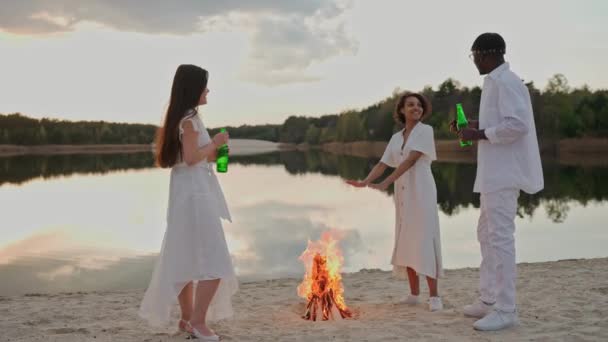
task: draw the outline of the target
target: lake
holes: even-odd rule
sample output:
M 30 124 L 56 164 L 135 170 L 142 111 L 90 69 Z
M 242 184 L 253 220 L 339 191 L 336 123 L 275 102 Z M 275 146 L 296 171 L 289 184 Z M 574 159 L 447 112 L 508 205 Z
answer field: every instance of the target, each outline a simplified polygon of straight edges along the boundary
M 169 170 L 153 168 L 153 156 L 149 153 L 22 156 L 0 157 L 0 296 L 30 293 L 116 290 L 146 288 L 163 238 L 168 194 Z M 344 272 L 353 272 L 365 268 L 389 270 L 394 231 L 394 211 L 391 188 L 386 192 L 348 187 L 343 180 L 350 178 L 363 178 L 379 159 L 338 155 L 315 151 L 303 152 L 291 151 L 232 157 L 228 173 L 219 175 L 233 218 L 233 223 L 226 222 L 224 228 L 237 273 L 242 280 L 301 277 L 304 271 L 298 257 L 306 247 L 308 239 L 317 240 L 323 231 L 334 230 L 342 239 L 340 244 L 345 258 Z M 518 263 L 608 256 L 608 166 L 574 166 L 544 161 L 545 190 L 533 196 L 522 194 L 519 200 L 516 238 Z M 476 165 L 469 163 L 435 162 L 432 167 L 437 185 L 444 267 L 448 268 L 477 267 L 480 259 L 476 230 L 480 198 L 472 193 Z

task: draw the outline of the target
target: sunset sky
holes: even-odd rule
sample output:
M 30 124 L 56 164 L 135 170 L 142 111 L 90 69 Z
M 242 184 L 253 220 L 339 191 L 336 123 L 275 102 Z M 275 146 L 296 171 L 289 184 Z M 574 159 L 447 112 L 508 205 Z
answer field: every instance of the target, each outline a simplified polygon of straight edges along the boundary
M 587 84 L 593 89 L 608 88 L 608 0 L 467 1 L 344 0 L 215 0 L 148 1 L 72 0 L 1 0 L 0 5 L 0 113 L 20 112 L 33 117 L 48 117 L 75 120 L 99 120 L 159 124 L 167 101 L 174 71 L 180 63 L 198 64 L 210 71 L 208 105 L 200 109 L 207 126 L 274 123 L 281 123 L 290 115 L 316 116 L 365 107 L 389 96 L 395 88 L 420 90 L 426 85 L 436 86 L 450 76 L 466 86 L 481 85 L 482 80 L 468 56 L 472 41 L 482 32 L 499 32 L 507 42 L 507 59 L 522 78 L 544 88 L 551 75 L 562 72 L 574 88 Z

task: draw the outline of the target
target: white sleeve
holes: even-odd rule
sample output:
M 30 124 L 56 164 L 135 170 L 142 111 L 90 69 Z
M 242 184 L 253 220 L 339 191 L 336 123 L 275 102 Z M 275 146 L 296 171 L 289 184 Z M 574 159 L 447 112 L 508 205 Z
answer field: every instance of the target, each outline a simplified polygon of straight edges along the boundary
M 394 144 L 394 139 L 392 136 L 391 138 L 385 149 L 385 150 L 380 161 L 390 167 L 394 168 L 398 167 L 397 162 L 397 160 L 393 146 Z
M 183 126 L 184 122 L 189 121 L 190 121 L 193 127 L 194 131 L 199 132 L 199 129 L 197 121 L 194 116 L 186 116 L 180 121 L 179 128 L 179 137 L 180 141 L 184 132 Z
M 501 120 L 496 126 L 490 127 L 485 129 L 485 134 L 491 144 L 506 144 L 511 143 L 524 136 L 528 133 L 529 129 L 528 124 L 529 120 L 528 116 L 530 115 L 528 106 L 525 102 L 525 98 L 520 94 L 511 86 L 507 84 L 498 84 L 498 101 L 499 113 Z
M 413 139 L 410 144 L 410 149 L 414 151 L 418 151 L 428 156 L 432 160 L 436 160 L 436 152 L 434 140 L 433 127 L 425 125 L 416 135 L 412 137 Z

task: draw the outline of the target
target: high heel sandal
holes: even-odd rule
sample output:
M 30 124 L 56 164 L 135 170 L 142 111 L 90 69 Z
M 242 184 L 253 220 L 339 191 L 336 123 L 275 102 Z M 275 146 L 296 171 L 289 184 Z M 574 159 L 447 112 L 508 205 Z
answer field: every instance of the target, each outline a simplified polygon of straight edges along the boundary
M 220 341 L 220 340 L 219 336 L 215 334 L 206 336 L 207 335 L 202 335 L 197 329 L 192 327 L 192 335 L 194 336 L 201 341 L 209 342 L 213 342 Z
M 180 322 L 185 323 L 183 324 L 187 327 L 183 328 L 182 327 L 180 323 L 179 327 L 179 331 L 184 332 L 190 334 L 192 334 L 192 329 L 193 329 L 189 321 L 183 320 L 185 319 L 180 319 Z

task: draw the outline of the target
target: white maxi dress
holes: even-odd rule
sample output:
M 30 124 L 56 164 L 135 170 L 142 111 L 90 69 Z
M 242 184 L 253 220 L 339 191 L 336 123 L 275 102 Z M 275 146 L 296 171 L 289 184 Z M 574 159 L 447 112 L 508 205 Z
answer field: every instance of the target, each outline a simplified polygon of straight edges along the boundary
M 214 321 L 230 317 L 233 313 L 230 297 L 238 290 L 238 285 L 222 226 L 221 219 L 232 220 L 222 191 L 212 165 L 204 160 L 190 167 L 181 161 L 171 169 L 169 201 L 167 216 L 167 225 L 160 254 L 148 288 L 140 305 L 139 315 L 154 326 L 166 326 L 171 324 L 172 314 L 177 307 L 177 296 L 188 282 L 207 280 L 220 279 L 219 287 L 208 309 L 207 320 Z M 200 118 L 195 112 L 191 112 L 180 122 L 180 141 L 183 130 L 183 122 L 188 119 L 198 133 L 198 144 L 200 148 L 212 141 Z
M 406 268 L 410 267 L 420 274 L 436 279 L 443 275 L 436 185 L 431 170 L 431 164 L 436 158 L 436 154 L 432 127 L 419 122 L 412 130 L 406 142 L 403 141 L 403 130 L 393 134 L 380 161 L 390 167 L 396 168 L 406 159 L 411 151 L 418 151 L 423 153 L 413 166 L 396 180 L 394 184 L 394 201 L 396 210 L 395 241 L 391 263 L 393 267 L 394 275 L 400 278 L 407 278 Z

